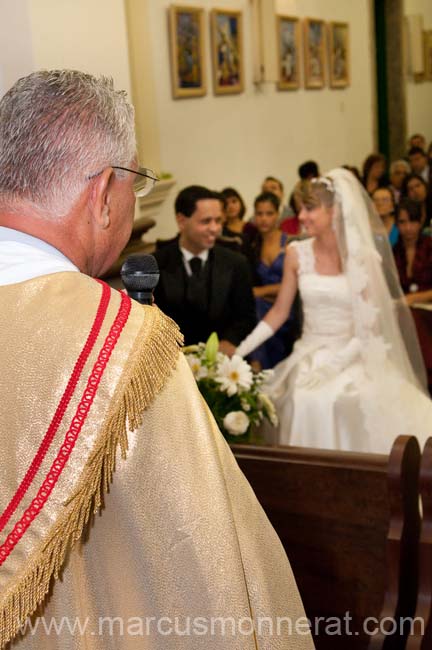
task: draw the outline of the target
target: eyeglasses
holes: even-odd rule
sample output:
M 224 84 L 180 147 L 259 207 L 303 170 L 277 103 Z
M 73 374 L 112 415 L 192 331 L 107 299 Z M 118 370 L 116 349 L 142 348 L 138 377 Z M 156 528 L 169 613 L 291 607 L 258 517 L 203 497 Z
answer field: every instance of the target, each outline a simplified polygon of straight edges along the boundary
M 135 195 L 137 198 L 146 196 L 153 188 L 155 184 L 159 179 L 154 172 L 150 169 L 144 167 L 140 167 L 136 170 L 131 169 L 119 166 L 112 166 L 113 169 L 117 169 L 133 173 L 136 177 L 133 184 L 133 188 Z

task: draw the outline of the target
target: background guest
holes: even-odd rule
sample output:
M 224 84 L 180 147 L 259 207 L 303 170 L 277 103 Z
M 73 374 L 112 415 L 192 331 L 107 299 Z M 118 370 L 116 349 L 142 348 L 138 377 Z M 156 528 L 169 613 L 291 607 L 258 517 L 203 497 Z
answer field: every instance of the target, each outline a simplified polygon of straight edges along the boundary
M 253 290 L 256 304 L 257 317 L 260 321 L 270 309 L 278 293 L 283 272 L 283 266 L 288 236 L 281 231 L 278 225 L 279 219 L 279 199 L 273 193 L 261 193 L 254 202 L 255 212 L 254 221 L 259 234 L 255 242 L 254 286 Z M 270 338 L 253 353 L 252 359 L 259 362 L 262 368 L 272 368 L 290 353 L 295 339 L 294 334 L 294 313 L 290 318 L 275 335 Z
M 222 231 L 222 235 L 217 239 L 218 243 L 236 252 L 244 255 L 250 264 L 253 258 L 253 253 L 251 244 L 257 235 L 257 230 L 252 222 L 244 222 L 244 216 L 246 212 L 246 207 L 242 197 L 233 187 L 227 187 L 220 193 L 225 202 L 224 211 L 224 221 Z
M 360 173 L 357 167 L 355 166 L 347 165 L 343 165 L 342 168 L 346 169 L 352 173 L 357 179 L 360 183 L 362 182 L 362 178 Z
M 428 156 L 422 148 L 418 147 L 412 147 L 408 153 L 408 158 L 412 173 L 416 174 L 422 177 L 427 184 L 429 181 L 429 165 Z
M 395 202 L 397 205 L 400 199 L 403 183 L 406 177 L 410 172 L 410 167 L 406 160 L 401 159 L 391 162 L 390 171 L 390 189 L 392 190 Z
M 422 227 L 428 226 L 432 218 L 432 196 L 426 182 L 420 175 L 414 174 L 409 174 L 404 181 L 402 189 L 402 196 L 417 202 L 421 205 L 421 223 Z
M 398 241 L 399 236 L 399 232 L 395 222 L 395 202 L 393 193 L 389 187 L 383 187 L 381 188 L 377 188 L 372 194 L 372 199 L 379 215 L 387 231 L 391 247 Z
M 244 229 L 245 224 L 243 220 L 246 210 L 245 204 L 240 194 L 233 187 L 228 187 L 222 190 L 221 194 L 225 201 L 225 206 L 224 211 L 225 221 L 223 226 L 222 233 L 225 236 L 237 236 L 242 234 Z
M 405 294 L 408 305 L 417 302 L 427 302 L 432 301 L 432 239 L 421 232 L 421 224 L 422 218 L 421 205 L 417 202 L 405 198 L 399 203 L 397 214 L 397 224 L 400 234 L 399 240 L 393 250 L 402 288 Z
M 427 150 L 427 154 L 429 163 L 430 166 L 432 162 L 432 143 L 431 141 Z
M 282 205 L 284 196 L 284 187 L 282 181 L 273 176 L 267 176 L 262 183 L 261 188 L 261 193 L 272 193 L 277 196 L 279 200 L 279 204 Z
M 301 164 L 298 169 L 298 174 L 301 180 L 305 180 L 309 181 L 314 178 L 318 178 L 320 174 L 319 170 L 318 163 L 312 160 L 308 160 Z
M 283 222 L 287 219 L 295 218 L 295 213 L 292 208 L 291 203 L 284 205 L 284 187 L 283 182 L 273 176 L 267 176 L 264 180 L 261 186 L 261 193 L 272 193 L 278 197 L 280 205 L 280 221 Z M 297 221 L 295 220 L 293 226 L 297 233 L 296 225 Z
M 369 155 L 365 160 L 363 164 L 363 174 L 362 176 L 363 184 L 369 194 L 379 187 L 382 187 L 388 184 L 388 180 L 386 176 L 386 162 L 385 157 L 381 154 L 374 154 Z
M 413 147 L 418 147 L 424 150 L 426 149 L 426 141 L 425 136 L 419 133 L 414 133 L 416 134 L 411 135 L 408 141 L 408 151 Z

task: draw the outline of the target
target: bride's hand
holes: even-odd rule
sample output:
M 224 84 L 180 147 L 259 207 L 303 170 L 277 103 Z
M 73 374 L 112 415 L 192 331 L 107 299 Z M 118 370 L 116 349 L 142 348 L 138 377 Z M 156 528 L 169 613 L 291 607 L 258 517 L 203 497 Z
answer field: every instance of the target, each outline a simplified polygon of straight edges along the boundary
M 327 363 L 317 367 L 306 374 L 304 378 L 297 382 L 297 386 L 310 389 L 315 388 L 329 381 L 337 376 L 359 357 L 361 353 L 361 344 L 359 338 L 353 337 L 346 346 L 337 352 Z
M 324 366 L 318 367 L 303 378 L 297 381 L 297 387 L 301 388 L 312 389 L 316 388 L 336 377 L 339 371 L 331 365 Z

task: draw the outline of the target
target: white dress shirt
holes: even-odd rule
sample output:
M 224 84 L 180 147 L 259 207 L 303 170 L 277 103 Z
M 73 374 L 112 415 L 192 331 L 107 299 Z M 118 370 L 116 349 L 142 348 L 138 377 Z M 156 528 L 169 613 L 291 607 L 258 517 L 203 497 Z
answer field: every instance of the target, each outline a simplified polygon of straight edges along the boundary
M 40 239 L 13 229 L 0 226 L 0 285 L 7 285 L 25 281 L 39 276 L 68 271 L 79 272 L 78 268 L 56 248 Z
M 192 276 L 192 271 L 189 263 L 191 259 L 196 257 L 201 259 L 203 267 L 206 262 L 207 262 L 209 253 L 208 249 L 203 250 L 202 252 L 197 255 L 192 253 L 186 249 L 180 246 L 179 247 L 183 257 L 183 261 L 186 272 L 188 276 Z
M 429 165 L 426 165 L 425 167 L 420 174 L 424 181 L 427 183 L 429 182 L 429 174 L 430 170 L 429 169 Z

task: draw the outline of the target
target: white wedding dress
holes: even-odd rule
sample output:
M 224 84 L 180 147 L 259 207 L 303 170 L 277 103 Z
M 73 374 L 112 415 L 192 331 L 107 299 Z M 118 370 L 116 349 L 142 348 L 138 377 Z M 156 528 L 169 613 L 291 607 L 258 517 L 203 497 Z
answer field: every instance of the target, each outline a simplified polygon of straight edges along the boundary
M 296 343 L 293 352 L 288 358 L 277 365 L 266 386 L 266 391 L 274 401 L 279 419 L 278 431 L 265 430 L 264 434 L 268 441 L 280 444 L 364 452 L 388 453 L 397 434 L 417 435 L 421 446 L 432 432 L 432 401 L 412 383 L 406 380 L 388 358 L 382 356 L 379 337 L 375 337 L 377 345 L 377 362 L 372 369 L 365 363 L 362 349 L 350 353 L 355 333 L 351 292 L 346 274 L 324 275 L 316 272 L 312 238 L 290 244 L 296 248 L 299 262 L 298 282 L 303 305 L 304 321 L 302 337 Z M 331 364 L 337 355 L 342 355 L 345 364 L 336 371 Z M 373 335 L 368 345 L 374 346 Z

